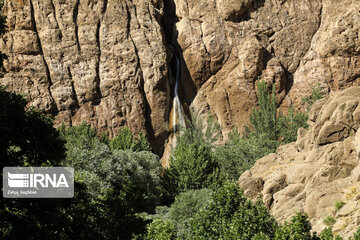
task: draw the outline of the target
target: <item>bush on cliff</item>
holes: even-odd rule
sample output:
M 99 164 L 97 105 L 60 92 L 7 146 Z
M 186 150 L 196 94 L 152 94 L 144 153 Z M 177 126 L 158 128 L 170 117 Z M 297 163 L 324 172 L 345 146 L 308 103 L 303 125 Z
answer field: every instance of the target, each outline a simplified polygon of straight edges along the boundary
M 259 81 L 257 87 L 257 91 L 258 107 L 253 109 L 249 119 L 249 123 L 244 126 L 245 129 L 242 135 L 236 128 L 231 132 L 226 143 L 223 147 L 218 147 L 215 154 L 221 166 L 221 170 L 226 173 L 230 179 L 236 179 L 246 170 L 252 167 L 256 160 L 275 151 L 280 144 L 285 144 L 296 140 L 297 136 L 297 130 L 300 128 L 307 128 L 307 115 L 300 112 L 295 111 L 293 107 L 290 107 L 286 115 L 277 112 L 276 96 L 275 91 L 275 86 L 274 84 L 270 93 L 267 84 L 263 81 Z

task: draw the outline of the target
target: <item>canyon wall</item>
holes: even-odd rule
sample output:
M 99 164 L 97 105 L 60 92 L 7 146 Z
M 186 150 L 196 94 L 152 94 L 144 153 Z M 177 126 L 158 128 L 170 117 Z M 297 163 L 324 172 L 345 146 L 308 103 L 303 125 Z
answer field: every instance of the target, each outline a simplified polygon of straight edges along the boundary
M 55 124 L 77 125 L 83 121 L 89 122 L 101 132 L 108 131 L 113 137 L 121 127 L 128 126 L 132 131 L 146 133 L 157 153 L 161 154 L 169 132 L 169 118 L 173 94 L 172 57 L 175 52 L 180 52 L 182 64 L 182 85 L 179 91 L 183 103 L 200 116 L 214 115 L 222 126 L 224 135 L 234 126 L 241 126 L 248 118 L 249 111 L 256 105 L 255 87 L 257 79 L 264 79 L 269 85 L 276 84 L 279 107 L 286 110 L 291 104 L 301 110 L 303 97 L 309 94 L 312 86 L 319 84 L 326 91 L 331 93 L 360 83 L 360 2 L 354 0 L 158 0 L 6 0 L 3 12 L 7 17 L 8 32 L 0 39 L 0 50 L 8 56 L 0 77 L 0 84 L 6 85 L 8 90 L 25 94 L 30 106 L 56 116 Z
M 25 94 L 31 106 L 56 116 L 56 124 L 78 125 L 85 120 L 101 131 L 108 131 L 112 137 L 121 127 L 126 126 L 136 132 L 143 131 L 149 136 L 155 148 L 160 148 L 167 137 L 167 122 L 169 103 L 169 88 L 167 72 L 167 56 L 162 27 L 160 23 L 163 15 L 163 1 L 130 1 L 84 0 L 63 1 L 41 0 L 5 1 L 4 13 L 7 17 L 8 33 L 3 36 L 0 49 L 9 57 L 5 64 L 5 73 L 0 80 L 1 84 L 8 85 L 7 89 Z

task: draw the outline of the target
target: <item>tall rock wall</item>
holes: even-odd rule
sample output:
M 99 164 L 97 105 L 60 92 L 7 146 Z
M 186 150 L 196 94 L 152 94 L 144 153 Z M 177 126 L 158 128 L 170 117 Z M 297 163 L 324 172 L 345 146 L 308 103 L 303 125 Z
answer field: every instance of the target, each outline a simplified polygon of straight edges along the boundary
M 160 23 L 163 13 L 163 1 L 140 1 L 74 0 L 68 1 L 46 0 L 18 0 L 5 2 L 4 12 L 7 17 L 8 32 L 1 40 L 1 50 L 9 57 L 5 64 L 5 75 L 0 79 L 1 84 L 7 85 L 8 89 L 25 94 L 31 105 L 45 112 L 56 115 L 56 124 L 66 123 L 76 125 L 85 120 L 102 131 L 107 130 L 112 137 L 120 127 L 127 126 L 136 132 L 147 132 L 156 148 L 163 144 L 167 136 L 168 97 L 169 93 L 167 75 L 167 55 Z
M 142 131 L 147 134 L 157 152 L 161 153 L 165 142 L 169 135 L 168 121 L 172 103 L 173 91 L 171 60 L 175 51 L 182 53 L 182 87 L 179 92 L 183 102 L 201 116 L 215 115 L 222 126 L 224 134 L 234 126 L 241 126 L 248 118 L 249 111 L 256 105 L 255 86 L 259 78 L 276 85 L 279 106 L 284 109 L 293 104 L 298 108 L 302 107 L 301 98 L 309 93 L 312 85 L 319 84 L 328 92 L 335 91 L 354 85 L 359 85 L 360 73 L 360 33 L 360 2 L 355 0 L 226 0 L 6 0 L 3 12 L 7 17 L 8 31 L 0 40 L 0 50 L 8 56 L 0 80 L 10 90 L 25 94 L 31 105 L 44 112 L 56 115 L 56 125 L 63 123 L 75 125 L 87 120 L 100 131 L 109 131 L 113 137 L 121 127 L 127 126 L 136 132 Z
M 179 20 L 176 26 L 178 33 L 178 43 L 183 52 L 184 60 L 188 67 L 189 76 L 192 80 L 197 91 L 191 102 L 194 109 L 200 114 L 214 113 L 225 131 L 230 130 L 234 125 L 240 127 L 248 118 L 248 114 L 256 101 L 255 90 L 256 82 L 259 78 L 276 85 L 278 101 L 281 108 L 285 109 L 292 105 L 299 109 L 303 108 L 301 98 L 310 94 L 312 86 L 319 84 L 328 92 L 335 91 L 354 85 L 360 85 L 360 57 L 359 53 L 360 45 L 359 37 L 360 27 L 359 1 L 301 0 L 264 1 L 248 0 L 225 1 L 221 0 L 174 0 L 177 6 L 176 14 Z

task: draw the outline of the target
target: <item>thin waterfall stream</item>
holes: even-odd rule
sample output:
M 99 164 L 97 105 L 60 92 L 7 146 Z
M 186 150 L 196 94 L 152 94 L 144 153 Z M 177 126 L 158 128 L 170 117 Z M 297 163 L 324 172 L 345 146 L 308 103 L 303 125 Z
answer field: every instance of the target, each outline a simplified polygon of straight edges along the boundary
M 179 97 L 179 83 L 181 83 L 181 77 L 180 79 L 181 73 L 180 75 L 181 65 L 180 60 L 177 54 L 175 54 L 176 64 L 176 75 L 174 91 L 173 104 L 173 132 L 175 133 L 182 130 L 180 129 L 186 127 L 185 120 L 185 116 L 183 107 Z
M 174 53 L 172 61 L 172 66 L 169 70 L 169 74 L 170 82 L 173 87 L 173 95 L 172 108 L 170 112 L 169 119 L 169 130 L 170 134 L 164 149 L 164 153 L 161 159 L 162 164 L 164 168 L 169 167 L 169 160 L 172 153 L 172 150 L 176 147 L 177 143 L 177 136 L 181 134 L 186 127 L 185 115 L 184 108 L 184 104 L 181 99 L 182 95 L 181 96 L 182 86 L 182 72 L 181 59 L 178 53 Z

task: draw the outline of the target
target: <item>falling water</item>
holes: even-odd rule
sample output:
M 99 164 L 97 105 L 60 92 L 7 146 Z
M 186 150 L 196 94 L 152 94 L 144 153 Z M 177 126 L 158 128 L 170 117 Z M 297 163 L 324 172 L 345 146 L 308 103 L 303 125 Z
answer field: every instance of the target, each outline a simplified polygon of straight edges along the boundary
M 180 99 L 179 93 L 181 86 L 182 79 L 181 78 L 181 64 L 179 56 L 176 52 L 174 55 L 175 64 L 176 62 L 175 76 L 173 76 L 172 68 L 169 69 L 169 78 L 175 80 L 173 103 L 172 110 L 171 108 L 169 119 L 169 129 L 171 133 L 165 146 L 164 153 L 161 159 L 162 165 L 165 168 L 169 167 L 169 160 L 173 150 L 177 145 L 177 138 L 178 136 L 186 126 L 185 118 L 184 109 L 183 105 Z
M 177 125 L 179 125 L 181 127 L 185 127 L 185 120 L 183 107 L 180 101 L 179 95 L 179 91 L 180 73 L 181 67 L 179 58 L 176 53 L 175 55 L 176 61 L 176 76 L 174 92 L 173 107 L 173 131 L 175 132 L 180 129 L 177 129 Z

